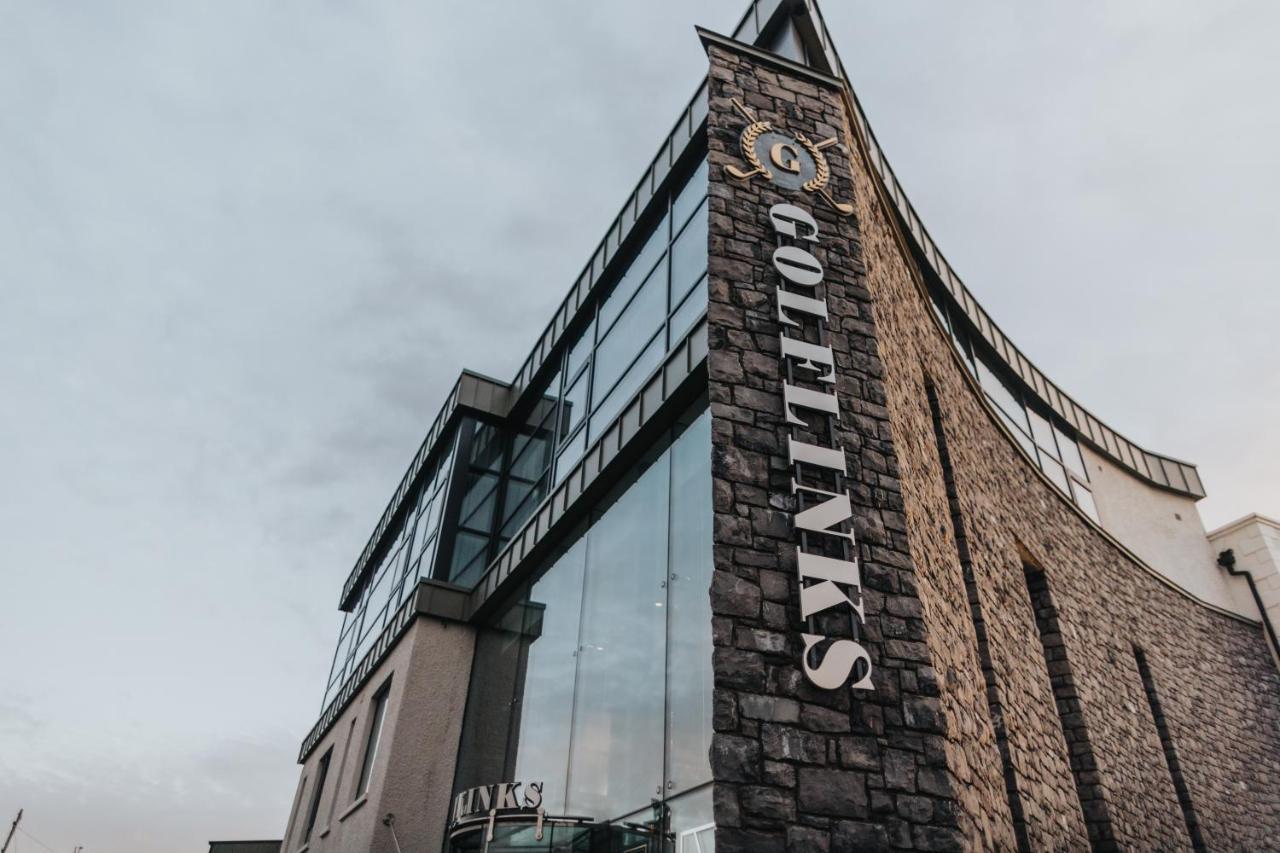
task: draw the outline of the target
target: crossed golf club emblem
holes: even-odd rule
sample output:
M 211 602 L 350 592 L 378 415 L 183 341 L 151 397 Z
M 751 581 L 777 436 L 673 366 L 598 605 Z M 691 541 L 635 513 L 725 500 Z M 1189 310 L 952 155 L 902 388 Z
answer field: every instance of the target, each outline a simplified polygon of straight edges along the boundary
M 854 209 L 851 204 L 837 201 L 833 198 L 827 188 L 831 172 L 823 150 L 837 143 L 836 136 L 814 143 L 801 133 L 790 135 L 775 131 L 770 121 L 762 121 L 736 98 L 731 103 L 748 123 L 742 132 L 739 140 L 742 157 L 752 169 L 745 171 L 733 165 L 725 166 L 726 173 L 735 180 L 746 181 L 759 175 L 785 189 L 798 189 L 818 195 L 842 216 L 853 216 Z

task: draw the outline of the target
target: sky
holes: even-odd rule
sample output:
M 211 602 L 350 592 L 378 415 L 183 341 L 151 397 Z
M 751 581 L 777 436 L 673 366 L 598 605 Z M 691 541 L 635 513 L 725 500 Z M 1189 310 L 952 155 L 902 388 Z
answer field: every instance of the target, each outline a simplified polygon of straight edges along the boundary
M 126 853 L 202 850 L 208 838 L 279 838 L 296 785 L 298 743 L 316 719 L 339 619 L 339 588 L 461 367 L 510 379 L 706 69 L 693 24 L 731 31 L 745 0 L 370 2 L 0 2 L 0 657 L 0 823 L 27 809 L 16 849 Z M 1199 507 L 1210 529 L 1254 510 L 1280 518 L 1280 380 L 1275 339 L 1280 293 L 1272 284 L 1280 174 L 1277 164 L 1280 5 L 1260 0 L 1045 4 L 828 1 L 824 10 L 854 86 L 892 163 L 940 247 L 1003 329 L 1049 376 L 1132 441 L 1197 464 L 1210 495 Z

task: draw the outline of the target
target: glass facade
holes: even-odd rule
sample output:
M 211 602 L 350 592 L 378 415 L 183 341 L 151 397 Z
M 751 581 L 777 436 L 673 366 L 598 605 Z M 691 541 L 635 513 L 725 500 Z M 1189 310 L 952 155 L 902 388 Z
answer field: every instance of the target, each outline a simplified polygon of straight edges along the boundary
M 703 159 L 674 189 L 652 201 L 648 227 L 636 231 L 637 250 L 593 309 L 586 310 L 587 321 L 564 346 L 557 370 L 539 385 L 525 392 L 510 421 L 500 424 L 463 416 L 418 492 L 412 509 L 400 520 L 350 612 L 346 613 L 321 707 L 330 702 L 422 577 L 434 577 L 463 586 L 473 585 L 503 546 L 517 533 L 556 482 L 568 472 L 675 345 L 679 343 L 705 312 L 707 252 L 707 165 Z
M 711 447 L 709 414 L 704 408 L 698 416 L 684 419 L 664 445 L 649 453 L 607 500 L 596 507 L 552 559 L 490 619 L 478 637 L 455 786 L 457 790 L 504 779 L 544 780 L 544 806 L 549 814 L 648 824 L 658 815 L 671 832 L 693 830 L 711 823 L 709 798 L 712 701 L 710 584 L 712 571 Z M 709 849 L 694 833 L 682 850 Z
M 556 372 L 526 395 L 529 412 L 520 419 L 513 438 L 502 517 L 495 546 L 500 549 L 521 526 L 554 483 L 569 472 L 592 440 L 598 437 L 669 351 L 693 326 L 706 308 L 707 222 L 707 167 L 704 159 L 671 193 L 651 204 L 651 224 L 634 238 L 639 246 L 610 289 L 564 346 Z
M 1057 488 L 1095 522 L 1099 521 L 1086 468 L 1077 442 L 1069 433 L 1067 427 L 1034 395 L 1022 393 L 1018 384 L 1009 376 L 1001 359 L 987 356 L 961 323 L 953 322 L 945 302 L 940 295 L 931 289 L 935 312 L 949 332 L 956 348 L 1001 418 L 1023 450 Z
M 366 583 L 355 606 L 345 615 L 321 707 L 325 708 L 372 646 L 382 630 L 397 610 L 412 593 L 420 578 L 430 576 L 440 541 L 442 521 L 457 439 L 456 435 L 445 440 L 445 446 L 423 480 L 414 502 Z

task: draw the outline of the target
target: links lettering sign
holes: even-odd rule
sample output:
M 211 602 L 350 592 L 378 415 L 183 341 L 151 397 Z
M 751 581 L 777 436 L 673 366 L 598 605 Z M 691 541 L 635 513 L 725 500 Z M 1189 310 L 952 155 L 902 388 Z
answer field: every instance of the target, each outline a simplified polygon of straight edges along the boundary
M 784 327 L 779 336 L 783 373 L 784 416 L 791 433 L 786 440 L 792 475 L 790 489 L 799 507 L 792 521 L 800 539 L 796 552 L 801 615 L 808 626 L 803 636 L 802 670 L 810 682 L 823 689 L 837 689 L 852 680 L 851 689 L 872 690 L 870 654 L 858 640 L 865 617 L 855 535 L 852 527 L 853 509 L 847 486 L 847 463 L 836 429 L 841 413 L 835 386 L 835 358 L 827 339 L 828 305 L 818 294 L 825 274 L 821 263 L 803 244 L 818 244 L 820 234 L 817 222 L 807 210 L 792 204 L 774 204 L 769 210 L 769 219 L 781 244 L 772 252 L 772 265 L 780 280 L 775 288 L 778 320 Z M 848 632 L 843 636 L 813 628 L 818 624 L 840 623 L 839 615 L 847 616 Z
M 520 820 L 534 820 L 536 828 L 536 840 L 542 839 L 545 814 L 542 807 L 544 782 L 504 782 L 464 790 L 455 797 L 450 819 L 451 833 L 467 826 L 488 823 L 487 839 L 492 841 L 494 825 L 499 821 Z

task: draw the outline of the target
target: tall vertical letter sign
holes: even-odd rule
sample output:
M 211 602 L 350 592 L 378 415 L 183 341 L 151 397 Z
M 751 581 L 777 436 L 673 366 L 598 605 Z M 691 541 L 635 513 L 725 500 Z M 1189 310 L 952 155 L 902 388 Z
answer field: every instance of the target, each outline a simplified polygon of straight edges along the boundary
M 848 469 L 836 428 L 840 417 L 834 355 L 827 336 L 828 307 L 823 287 L 824 269 L 810 249 L 820 243 L 819 225 L 808 210 L 792 204 L 775 204 L 767 212 L 778 243 L 772 254 L 772 270 L 777 274 L 776 297 L 783 376 L 784 412 L 788 429 L 787 446 L 792 475 L 790 489 L 798 505 L 793 521 L 798 538 L 796 557 L 801 615 L 805 623 L 801 664 L 806 678 L 819 688 L 873 690 L 870 655 L 859 641 L 865 621 L 851 501 L 845 481 Z M 788 136 L 759 120 L 735 100 L 735 106 L 749 122 L 739 141 L 744 158 L 753 168 L 749 171 L 726 166 L 729 177 L 744 181 L 760 175 L 787 191 L 800 189 L 818 195 L 844 217 L 852 213 L 852 205 L 836 202 L 825 189 L 830 173 L 822 150 L 837 142 L 834 138 L 813 144 L 802 134 Z
M 837 689 L 852 680 L 852 689 L 872 689 L 870 655 L 857 639 L 864 617 L 855 537 L 851 526 L 853 510 L 844 479 L 847 474 L 846 460 L 834 427 L 840 416 L 836 390 L 834 354 L 826 341 L 827 303 L 818 291 L 823 281 L 823 266 L 803 244 L 819 242 L 819 226 L 808 211 L 793 204 L 780 204 L 770 207 L 769 218 L 780 243 L 771 258 L 779 279 L 776 291 L 784 381 L 784 414 L 791 434 L 787 437 L 788 457 L 792 469 L 791 492 L 796 496 L 798 509 L 793 522 L 798 533 L 797 558 L 801 616 L 807 622 L 803 638 L 802 668 L 809 681 L 824 689 Z

